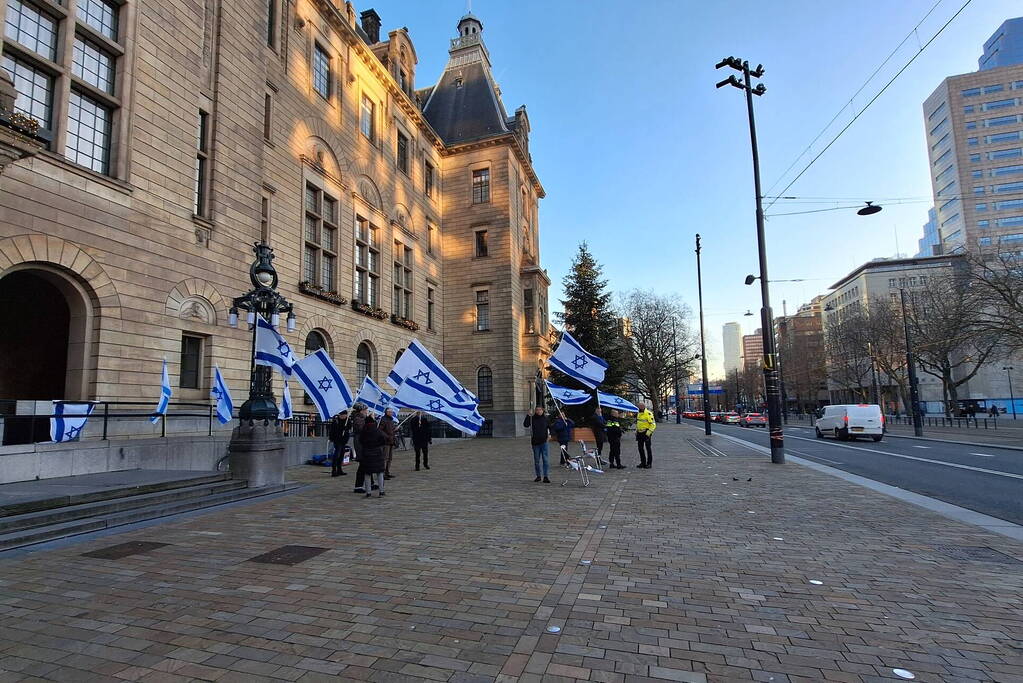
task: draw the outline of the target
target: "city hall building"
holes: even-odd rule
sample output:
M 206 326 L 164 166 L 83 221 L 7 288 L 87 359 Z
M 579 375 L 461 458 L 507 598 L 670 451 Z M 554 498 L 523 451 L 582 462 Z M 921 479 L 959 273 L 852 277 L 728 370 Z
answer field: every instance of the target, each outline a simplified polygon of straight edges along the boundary
M 467 13 L 458 23 L 443 74 L 417 74 L 417 49 L 405 28 L 383 33 L 377 12 L 326 0 L 1 0 L 2 64 L 18 92 L 12 111 L 0 111 L 0 129 L 6 136 L 31 117 L 44 148 L 21 161 L 6 155 L 0 181 L 0 403 L 7 414 L 31 400 L 78 399 L 153 402 L 159 395 L 161 364 L 167 358 L 175 401 L 207 401 L 212 366 L 219 365 L 240 404 L 248 390 L 251 332 L 227 324 L 232 299 L 248 289 L 254 242 L 273 246 L 280 290 L 294 305 L 299 325 L 285 336 L 301 354 L 325 347 L 354 389 L 367 374 L 380 382 L 413 336 L 420 339 L 479 399 L 495 435 L 514 435 L 530 403 L 538 357 L 548 352 L 548 277 L 540 265 L 537 206 L 544 193 L 528 154 L 530 125 L 524 106 L 509 114 L 503 105 L 478 17 Z M 295 408 L 300 411 L 304 399 L 292 384 Z

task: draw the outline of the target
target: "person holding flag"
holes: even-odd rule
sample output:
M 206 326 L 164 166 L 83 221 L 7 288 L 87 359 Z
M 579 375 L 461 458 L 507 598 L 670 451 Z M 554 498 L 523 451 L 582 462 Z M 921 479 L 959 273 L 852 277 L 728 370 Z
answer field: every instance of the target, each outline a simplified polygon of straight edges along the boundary
M 333 450 L 331 473 L 331 477 L 344 476 L 348 475 L 343 470 L 343 461 L 348 442 L 351 434 L 351 428 L 347 410 L 343 410 L 331 420 L 328 430 L 328 438 L 332 444 Z
M 430 470 L 429 461 L 429 446 L 432 442 L 431 424 L 427 418 L 423 411 L 417 411 L 411 421 L 410 426 L 411 437 L 415 453 L 415 471 L 420 471 L 420 458 L 422 455 L 422 464 L 426 470 Z
M 534 408 L 533 414 L 527 414 L 522 425 L 531 429 L 531 444 L 533 455 L 535 477 L 534 482 L 551 483 L 549 479 L 549 465 L 548 442 L 550 427 L 547 417 L 542 406 L 538 405 Z

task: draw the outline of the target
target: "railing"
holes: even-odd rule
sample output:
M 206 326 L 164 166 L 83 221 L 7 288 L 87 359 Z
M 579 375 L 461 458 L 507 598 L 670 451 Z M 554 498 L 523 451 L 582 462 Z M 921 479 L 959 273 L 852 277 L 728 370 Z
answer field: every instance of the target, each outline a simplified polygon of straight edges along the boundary
M 959 417 L 949 417 L 941 416 L 937 417 L 921 416 L 922 422 L 924 427 L 946 427 L 951 428 L 997 430 L 999 418 Z M 885 415 L 886 425 L 907 425 L 912 426 L 913 422 L 912 416 L 900 415 Z M 790 414 L 788 419 L 795 419 L 799 421 L 808 421 L 812 423 L 817 417 L 812 414 Z

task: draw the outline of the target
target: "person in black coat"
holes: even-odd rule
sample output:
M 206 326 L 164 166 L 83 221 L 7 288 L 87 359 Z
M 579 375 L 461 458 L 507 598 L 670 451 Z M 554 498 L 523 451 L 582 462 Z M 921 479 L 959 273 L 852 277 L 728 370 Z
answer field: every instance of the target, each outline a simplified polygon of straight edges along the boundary
M 609 467 L 617 469 L 625 469 L 621 462 L 621 440 L 623 429 L 620 420 L 620 416 L 617 411 L 611 410 L 610 417 L 606 422 L 606 432 L 610 449 L 609 460 Z
M 371 416 L 366 418 L 361 435 L 360 468 L 368 478 L 367 484 L 372 488 L 378 487 L 380 497 L 384 496 L 384 473 L 386 469 L 386 454 L 384 448 L 389 438 L 378 428 L 376 420 Z M 367 490 L 365 494 L 367 498 L 371 496 L 371 490 Z
M 417 411 L 415 415 L 410 422 L 410 427 L 411 437 L 415 452 L 415 470 L 420 471 L 420 457 L 422 454 L 422 463 L 426 470 L 430 469 L 428 458 L 428 448 L 430 443 L 432 443 L 431 425 L 425 414 L 421 411 Z
M 348 411 L 341 411 L 330 423 L 328 429 L 328 438 L 332 444 L 334 451 L 332 459 L 331 477 L 344 476 L 348 473 L 343 471 L 343 460 L 345 452 L 351 433 L 351 427 L 348 417 Z
M 589 424 L 594 436 L 598 457 L 602 454 L 604 444 L 607 440 L 607 435 L 606 431 L 605 420 L 599 409 L 589 418 Z

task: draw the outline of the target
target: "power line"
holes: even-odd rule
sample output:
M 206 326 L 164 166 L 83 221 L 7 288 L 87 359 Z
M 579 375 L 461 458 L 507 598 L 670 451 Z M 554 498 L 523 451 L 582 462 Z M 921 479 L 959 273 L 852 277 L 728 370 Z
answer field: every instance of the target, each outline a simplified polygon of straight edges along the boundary
M 956 13 L 935 33 L 885 85 L 839 132 L 785 187 L 779 194 L 783 194 L 820 158 L 858 119 L 873 104 L 916 59 L 965 9 L 973 0 L 967 0 Z M 777 200 L 768 204 L 765 210 L 770 208 Z

